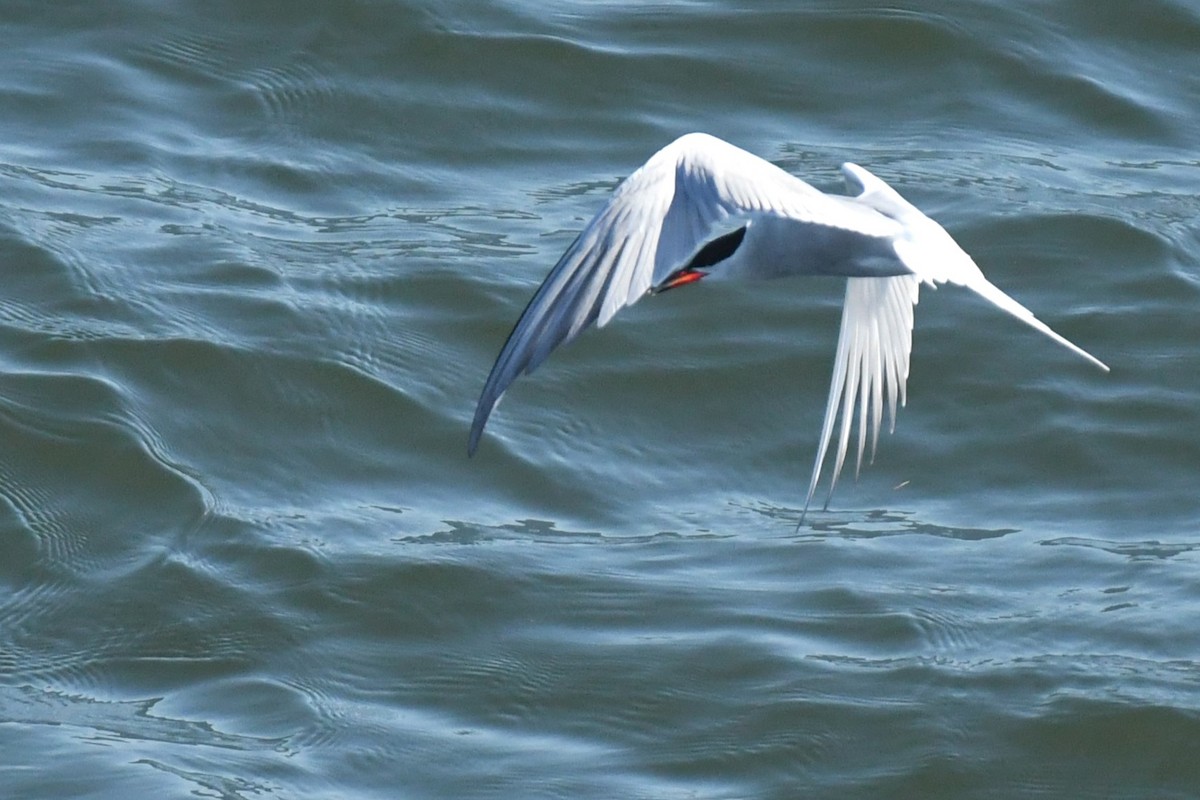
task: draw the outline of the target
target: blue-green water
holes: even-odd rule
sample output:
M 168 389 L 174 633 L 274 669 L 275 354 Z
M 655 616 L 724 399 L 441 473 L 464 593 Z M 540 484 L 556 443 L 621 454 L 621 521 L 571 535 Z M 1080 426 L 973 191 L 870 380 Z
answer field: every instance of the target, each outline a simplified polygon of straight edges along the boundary
M 434 798 L 1195 797 L 1200 781 L 1200 2 L 923 2 L 884 7 L 855 3 L 143 3 L 0 4 L 0 798 Z M 487 370 L 534 287 L 618 182 L 667 141 L 703 129 L 766 157 L 825 190 L 840 191 L 840 162 L 863 163 L 944 224 L 997 284 L 1113 368 L 1106 375 L 953 286 L 922 294 L 907 408 L 856 485 L 847 474 L 830 508 L 796 527 L 823 411 L 842 292 L 837 280 L 703 286 L 645 301 L 558 354 L 508 392 L 474 460 L 465 456 L 467 428 Z

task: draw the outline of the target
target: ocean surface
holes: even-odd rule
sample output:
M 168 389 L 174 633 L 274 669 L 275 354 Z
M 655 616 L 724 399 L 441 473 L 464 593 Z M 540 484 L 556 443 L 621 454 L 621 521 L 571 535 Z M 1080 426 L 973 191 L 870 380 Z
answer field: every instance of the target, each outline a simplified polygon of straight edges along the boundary
M 898 2 L 265 2 L 12 2 L 0 7 L 0 798 L 1054 798 L 1192 798 L 1200 794 L 1200 0 Z M 843 285 L 833 278 L 702 285 L 638 303 L 514 384 L 470 460 L 466 437 L 480 388 L 511 326 L 555 260 L 624 176 L 676 136 L 699 129 L 722 137 L 831 192 L 842 192 L 841 162 L 862 163 L 947 227 L 996 284 L 1113 368 L 1107 375 L 958 287 L 921 292 L 906 408 L 856 482 L 848 468 L 828 509 L 799 520 L 827 393 Z

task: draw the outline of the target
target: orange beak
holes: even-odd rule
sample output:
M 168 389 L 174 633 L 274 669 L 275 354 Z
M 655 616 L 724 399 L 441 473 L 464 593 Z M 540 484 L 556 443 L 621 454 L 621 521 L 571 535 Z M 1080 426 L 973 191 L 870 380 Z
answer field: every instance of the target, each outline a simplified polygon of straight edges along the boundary
M 651 291 L 656 294 L 685 285 L 696 282 L 703 278 L 706 273 L 697 270 L 683 269 L 678 272 L 656 287 Z

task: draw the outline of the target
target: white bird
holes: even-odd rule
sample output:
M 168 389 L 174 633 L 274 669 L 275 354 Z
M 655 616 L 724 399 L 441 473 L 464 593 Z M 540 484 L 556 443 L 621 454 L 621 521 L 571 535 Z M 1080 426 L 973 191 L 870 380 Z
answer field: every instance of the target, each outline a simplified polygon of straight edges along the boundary
M 771 163 L 713 136 L 692 132 L 664 147 L 619 185 L 606 204 L 575 239 L 535 293 L 503 347 L 483 387 L 469 435 L 468 453 L 473 456 L 486 422 L 508 386 L 521 374 L 533 371 L 559 345 L 572 340 L 593 323 L 603 326 L 621 309 L 645 296 L 710 278 L 770 278 L 797 275 L 831 275 L 848 277 L 831 385 L 805 507 L 807 511 L 819 480 L 835 421 L 840 411 L 841 427 L 826 507 L 843 466 L 856 410 L 858 418 L 857 469 L 861 466 L 869 429 L 873 460 L 886 396 L 890 426 L 894 430 L 897 403 L 904 405 L 911 349 L 914 307 L 920 284 L 954 283 L 968 288 L 1106 371 L 1107 365 L 1052 330 L 984 277 L 977 265 L 940 226 L 866 169 L 848 162 L 841 167 L 853 197 L 827 195 Z

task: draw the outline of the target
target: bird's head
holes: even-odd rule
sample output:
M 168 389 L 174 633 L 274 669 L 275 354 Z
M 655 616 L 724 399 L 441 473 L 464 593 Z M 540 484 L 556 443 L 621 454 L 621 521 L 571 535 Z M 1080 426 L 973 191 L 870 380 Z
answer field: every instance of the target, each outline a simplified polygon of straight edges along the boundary
M 651 287 L 650 292 L 655 294 L 699 281 L 731 257 L 741 245 L 746 235 L 747 225 L 744 224 L 734 230 L 714 237 L 702 244 L 686 263 L 672 272 L 662 281 Z

